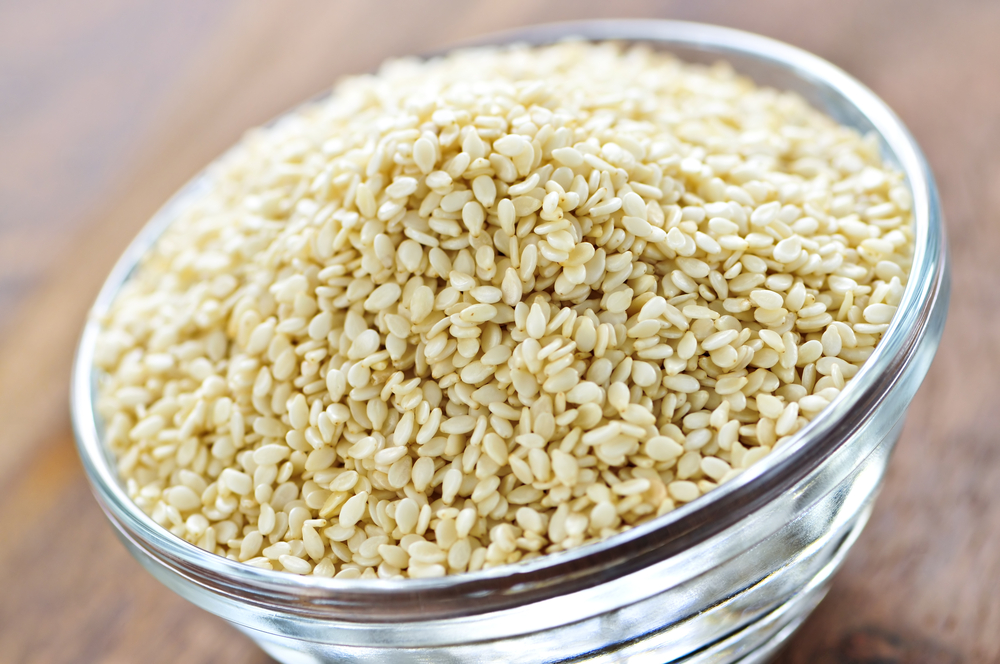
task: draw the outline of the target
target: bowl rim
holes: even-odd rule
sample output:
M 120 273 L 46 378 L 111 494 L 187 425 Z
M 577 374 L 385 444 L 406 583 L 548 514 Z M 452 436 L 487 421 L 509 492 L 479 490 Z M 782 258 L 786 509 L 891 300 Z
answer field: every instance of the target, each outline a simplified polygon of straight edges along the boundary
M 432 579 L 349 580 L 302 576 L 256 568 L 201 550 L 158 525 L 128 498 L 101 438 L 94 403 L 96 381 L 93 360 L 100 319 L 147 249 L 155 242 L 187 198 L 209 184 L 204 170 L 174 194 L 136 236 L 111 271 L 88 316 L 74 360 L 71 393 L 72 419 L 78 450 L 97 499 L 116 528 L 132 542 L 178 574 L 217 593 L 240 595 L 252 587 L 269 609 L 290 613 L 307 611 L 294 600 L 308 597 L 319 605 L 355 601 L 355 607 L 372 600 L 420 605 L 463 597 L 461 608 L 444 612 L 445 617 L 489 612 L 591 587 L 628 574 L 675 555 L 717 535 L 800 482 L 840 447 L 877 407 L 901 375 L 927 331 L 931 309 L 946 293 L 945 240 L 936 185 L 921 151 L 899 118 L 869 89 L 836 66 L 808 52 L 773 39 L 730 28 L 692 22 L 643 19 L 547 23 L 490 34 L 431 55 L 473 46 L 521 43 L 541 45 L 576 36 L 588 41 L 649 42 L 670 50 L 670 46 L 705 49 L 723 60 L 727 54 L 750 55 L 806 80 L 823 82 L 845 98 L 877 131 L 887 158 L 903 171 L 912 191 L 915 246 L 911 274 L 898 311 L 875 351 L 843 391 L 823 412 L 781 447 L 731 481 L 673 511 L 601 541 L 512 565 Z M 467 605 L 470 598 L 478 598 L 482 607 Z M 419 610 L 412 620 L 426 619 Z

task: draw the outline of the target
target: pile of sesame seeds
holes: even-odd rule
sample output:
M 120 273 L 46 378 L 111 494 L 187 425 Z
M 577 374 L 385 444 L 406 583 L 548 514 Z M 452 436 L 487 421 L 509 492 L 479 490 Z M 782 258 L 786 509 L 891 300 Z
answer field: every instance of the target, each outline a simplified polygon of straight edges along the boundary
M 207 172 L 209 188 L 191 200 L 123 288 L 104 320 L 96 355 L 104 433 L 130 497 L 161 526 L 204 549 L 261 568 L 339 578 L 433 577 L 513 563 L 604 538 L 695 500 L 784 444 L 833 400 L 873 351 L 902 299 L 913 243 L 908 190 L 900 174 L 882 166 L 876 145 L 812 109 L 795 95 L 757 87 L 724 66 L 696 67 L 642 47 L 565 42 L 551 47 L 476 48 L 429 61 L 389 61 L 377 75 L 346 79 L 331 95 L 252 133 Z

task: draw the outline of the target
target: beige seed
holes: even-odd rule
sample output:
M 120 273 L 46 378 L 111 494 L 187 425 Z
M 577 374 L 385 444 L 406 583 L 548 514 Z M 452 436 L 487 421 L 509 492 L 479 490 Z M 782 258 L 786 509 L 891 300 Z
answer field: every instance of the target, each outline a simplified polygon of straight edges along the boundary
M 618 519 L 617 511 L 612 503 L 608 501 L 601 501 L 596 504 L 592 510 L 590 516 L 591 525 L 596 529 L 600 529 L 612 527 Z
M 766 226 L 776 219 L 781 208 L 781 204 L 775 201 L 760 206 L 751 213 L 750 220 L 751 224 L 758 227 Z
M 475 304 L 469 306 L 461 312 L 459 316 L 461 320 L 476 324 L 490 320 L 497 315 L 497 309 L 493 306 L 489 304 Z
M 655 368 L 649 363 L 641 361 L 635 361 L 632 366 L 632 379 L 635 384 L 641 387 L 650 387 L 657 383 L 657 373 Z
M 801 253 L 802 249 L 801 239 L 797 236 L 793 236 L 782 240 L 775 245 L 773 252 L 774 260 L 786 264 L 790 264 L 798 258 Z
M 376 217 L 376 202 L 370 187 L 367 183 L 363 183 L 357 186 L 355 202 L 361 214 L 367 217 Z
M 765 457 L 770 453 L 770 448 L 765 446 L 750 449 L 744 455 L 741 462 L 741 467 L 745 468 L 749 467 L 763 459 Z
M 633 191 L 626 194 L 622 197 L 624 214 L 644 219 L 646 219 L 646 205 L 641 196 Z
M 696 483 L 689 481 L 677 481 L 669 483 L 667 487 L 670 496 L 675 500 L 684 503 L 693 501 L 700 496 L 700 491 Z
M 324 447 L 310 452 L 305 463 L 305 468 L 307 471 L 314 472 L 328 468 L 333 465 L 336 458 L 336 450 L 332 447 Z
M 473 237 L 478 237 L 483 227 L 485 220 L 485 215 L 482 205 L 475 201 L 470 201 L 465 203 L 462 209 L 462 219 L 470 233 Z
M 702 348 L 707 351 L 712 351 L 732 343 L 739 337 L 739 333 L 735 330 L 725 330 L 712 334 L 701 342 Z
M 896 310 L 895 306 L 880 303 L 867 306 L 864 310 L 863 315 L 866 322 L 873 324 L 882 324 L 890 322 Z
M 650 480 L 643 478 L 637 478 L 617 484 L 612 487 L 612 491 L 616 494 L 622 496 L 627 496 L 641 494 L 648 490 L 650 486 Z
M 700 385 L 697 379 L 691 376 L 684 374 L 665 377 L 663 381 L 664 386 L 675 391 L 689 394 L 695 392 L 700 389 Z
M 497 192 L 495 181 L 490 176 L 484 175 L 480 175 L 474 179 L 472 187 L 475 197 L 484 208 L 488 209 L 492 207 L 495 201 Z
M 645 238 L 650 236 L 653 232 L 653 228 L 642 218 L 635 216 L 625 216 L 622 220 L 622 224 L 627 231 L 640 238 Z
M 772 291 L 758 289 L 750 292 L 749 299 L 757 306 L 766 309 L 772 309 L 776 310 L 782 308 L 784 301 L 783 297 L 779 294 Z
M 558 148 L 552 151 L 552 156 L 561 163 L 571 168 L 575 168 L 583 165 L 584 161 L 583 155 L 575 149 L 570 147 Z
M 270 444 L 259 447 L 253 454 L 253 461 L 258 465 L 274 465 L 284 460 L 290 455 L 291 451 L 287 446 L 280 444 Z
M 775 426 L 776 435 L 783 436 L 791 434 L 797 427 L 797 418 L 799 411 L 799 405 L 796 403 L 790 403 L 783 411 L 777 420 Z
M 233 492 L 239 495 L 244 496 L 250 493 L 253 488 L 253 482 L 251 476 L 232 468 L 225 468 L 220 475 L 220 481 Z
M 373 330 L 365 330 L 358 335 L 354 340 L 349 351 L 349 357 L 352 359 L 362 359 L 372 354 L 378 349 L 380 342 L 379 333 Z
M 501 285 L 501 289 L 503 296 L 503 301 L 511 307 L 520 301 L 522 292 L 522 284 L 518 275 L 514 268 L 507 268 Z
M 579 376 L 573 368 L 567 367 L 547 379 L 542 386 L 543 390 L 550 393 L 568 392 L 579 382 Z
M 415 529 L 419 516 L 420 509 L 416 502 L 409 498 L 405 498 L 397 504 L 395 515 L 396 522 L 401 531 L 405 533 L 411 533 Z
M 659 53 L 627 54 L 603 45 L 544 46 L 544 57 L 486 48 L 478 53 L 475 94 L 440 94 L 468 86 L 464 53 L 361 77 L 308 113 L 256 132 L 210 170 L 211 182 L 155 247 L 106 314 L 98 358 L 107 442 L 131 495 L 158 522 L 197 545 L 260 568 L 339 578 L 430 578 L 504 564 L 595 541 L 674 509 L 736 476 L 794 435 L 842 392 L 880 342 L 903 295 L 913 251 L 911 203 L 901 175 L 883 167 L 860 137 L 831 123 L 793 97 L 780 97 L 719 71 L 670 62 L 671 85 L 655 94 L 638 82 L 668 64 Z M 702 120 L 720 114 L 743 121 L 748 108 L 754 110 L 754 142 L 793 146 L 805 159 L 748 159 L 743 139 Z M 531 55 L 535 83 L 523 83 L 524 55 Z M 343 104 L 364 98 L 363 114 Z M 562 111 L 559 100 L 574 99 L 572 114 Z M 721 85 L 733 94 L 705 98 Z M 596 62 L 613 75 L 593 76 Z
M 799 347 L 797 353 L 797 363 L 804 366 L 816 361 L 822 356 L 824 349 L 823 344 L 819 341 L 815 340 L 811 340 Z
M 365 302 L 364 306 L 367 311 L 381 311 L 386 309 L 393 304 L 399 299 L 401 292 L 400 288 L 397 284 L 389 283 L 378 287 L 370 294 Z
M 619 313 L 626 311 L 631 304 L 632 300 L 632 293 L 631 289 L 623 289 L 611 294 L 608 298 L 607 303 L 607 309 L 612 312 Z
M 757 394 L 756 401 L 758 410 L 762 416 L 773 419 L 777 419 L 782 413 L 784 406 L 780 399 L 768 394 Z
M 527 318 L 526 326 L 526 330 L 531 337 L 535 339 L 541 339 L 545 332 L 546 320 L 542 306 L 536 302 L 532 305 Z
M 201 507 L 202 501 L 200 496 L 187 486 L 181 485 L 170 488 L 165 494 L 168 504 L 181 511 L 190 511 Z
M 354 525 L 360 521 L 366 509 L 368 496 L 367 492 L 362 491 L 347 500 L 341 509 L 339 516 L 339 524 L 343 527 L 349 527 Z
M 407 551 L 411 560 L 420 563 L 430 564 L 444 562 L 446 559 L 446 554 L 434 542 L 422 541 L 412 544 Z
M 415 142 L 413 150 L 413 158 L 419 169 L 425 174 L 430 173 L 434 168 L 436 157 L 436 151 L 432 142 L 429 139 L 421 137 Z
M 840 354 L 843 346 L 841 337 L 837 326 L 830 326 L 824 331 L 821 341 L 824 355 L 835 357 Z
M 748 379 L 742 376 L 726 376 L 718 379 L 716 383 L 715 390 L 719 395 L 727 395 L 734 394 L 742 389 L 748 383 Z
M 496 151 L 501 154 L 508 157 L 515 157 L 523 153 L 526 149 L 530 148 L 530 144 L 523 137 L 516 135 L 506 135 L 494 142 L 493 146 Z
M 644 447 L 645 454 L 656 461 L 670 461 L 679 457 L 683 454 L 684 448 L 676 442 L 665 436 L 654 436 L 647 441 Z
M 701 461 L 701 469 L 704 473 L 715 481 L 719 481 L 724 477 L 732 470 L 729 464 L 723 460 L 716 457 L 704 457 Z

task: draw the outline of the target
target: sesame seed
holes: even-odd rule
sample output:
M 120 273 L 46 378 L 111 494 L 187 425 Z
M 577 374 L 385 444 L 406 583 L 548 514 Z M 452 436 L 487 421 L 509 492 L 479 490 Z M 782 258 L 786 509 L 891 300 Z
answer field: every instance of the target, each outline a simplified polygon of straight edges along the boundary
M 429 578 L 490 567 L 599 540 L 690 502 L 760 461 L 834 401 L 875 349 L 902 300 L 912 254 L 911 199 L 903 176 L 880 163 L 862 138 L 825 118 L 789 92 L 780 95 L 720 70 L 685 65 L 660 52 L 577 43 L 478 50 L 474 96 L 469 94 L 467 51 L 355 79 L 306 111 L 250 135 L 209 171 L 210 184 L 157 243 L 115 300 L 102 333 L 100 405 L 108 446 L 136 503 L 165 528 L 198 546 L 260 568 L 335 578 Z M 762 159 L 743 142 L 751 130 L 774 154 Z M 728 117 L 725 132 L 703 120 L 722 112 Z M 721 85 L 734 95 L 705 97 Z M 705 134 L 690 142 L 692 125 Z

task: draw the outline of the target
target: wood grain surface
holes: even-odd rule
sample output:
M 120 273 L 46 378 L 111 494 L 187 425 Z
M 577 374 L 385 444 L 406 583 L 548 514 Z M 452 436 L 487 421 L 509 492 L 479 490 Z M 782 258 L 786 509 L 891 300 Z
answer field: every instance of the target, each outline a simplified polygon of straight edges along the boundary
M 828 597 L 778 659 L 788 663 L 947 663 L 1000 661 L 1000 287 L 1000 18 L 996 0 L 758 0 L 481 2 L 190 0 L 0 0 L 0 663 L 199 663 L 271 661 L 243 636 L 162 587 L 127 555 L 92 498 L 72 445 L 67 403 L 68 368 L 86 310 L 117 255 L 152 212 L 185 180 L 252 126 L 327 86 L 340 75 L 370 69 L 386 56 L 426 51 L 496 29 L 554 20 L 619 16 L 687 19 L 729 25 L 772 36 L 820 54 L 863 80 L 898 112 L 924 148 L 940 184 L 954 261 L 951 318 L 936 361 L 915 402 L 871 522 L 847 560 Z

